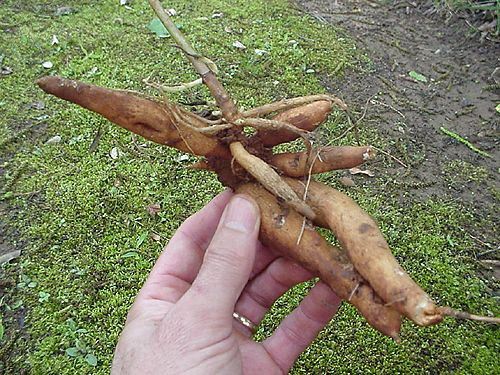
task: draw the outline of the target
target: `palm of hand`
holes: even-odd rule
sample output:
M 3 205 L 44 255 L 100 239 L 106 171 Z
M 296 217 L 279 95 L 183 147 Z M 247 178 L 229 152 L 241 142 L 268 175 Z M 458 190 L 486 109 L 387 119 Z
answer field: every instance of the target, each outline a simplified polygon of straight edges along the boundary
M 181 226 L 159 259 L 129 312 L 126 325 L 119 341 L 113 363 L 113 374 L 211 373 L 266 373 L 286 373 L 300 353 L 307 347 L 337 310 L 339 300 L 329 287 L 320 282 L 311 291 L 296 310 L 283 321 L 272 336 L 260 343 L 253 341 L 250 330 L 231 317 L 234 310 L 258 325 L 275 300 L 291 287 L 312 277 L 309 272 L 292 262 L 275 254 L 258 242 L 258 215 L 245 199 L 233 199 L 225 211 L 232 194 L 226 191 L 217 197 L 201 211 L 190 218 Z

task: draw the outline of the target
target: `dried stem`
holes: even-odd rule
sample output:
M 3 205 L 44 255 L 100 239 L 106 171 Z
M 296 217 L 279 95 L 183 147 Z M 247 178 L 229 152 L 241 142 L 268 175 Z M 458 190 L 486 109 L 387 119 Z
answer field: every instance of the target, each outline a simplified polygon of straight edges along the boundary
M 214 73 L 207 64 L 205 59 L 195 50 L 172 21 L 167 13 L 163 8 L 159 0 L 148 0 L 151 6 L 162 23 L 169 32 L 176 43 L 186 55 L 187 59 L 191 62 L 198 73 L 201 77 L 213 96 L 227 121 L 231 122 L 237 118 L 239 113 L 234 103 L 225 89 L 217 79 Z
M 439 312 L 444 316 L 448 316 L 453 317 L 457 319 L 461 319 L 479 321 L 497 324 L 500 324 L 500 318 L 494 317 L 481 316 L 472 314 L 465 312 L 455 310 L 449 307 L 438 307 Z

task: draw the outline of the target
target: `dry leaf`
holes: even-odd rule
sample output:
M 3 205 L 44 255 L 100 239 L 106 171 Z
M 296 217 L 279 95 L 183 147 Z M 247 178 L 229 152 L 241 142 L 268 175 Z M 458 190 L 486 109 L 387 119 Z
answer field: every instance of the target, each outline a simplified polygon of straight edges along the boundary
M 147 205 L 147 210 L 150 216 L 154 217 L 155 216 L 161 211 L 161 207 L 159 203 L 154 203 L 156 204 L 152 204 L 148 206 Z
M 9 261 L 19 257 L 21 255 L 21 251 L 20 250 L 16 250 L 14 251 L 13 251 L 3 255 L 0 255 L 0 265 L 4 263 L 10 262 Z
M 358 168 L 353 168 L 349 169 L 350 174 L 354 175 L 358 174 L 362 174 L 366 175 L 370 177 L 374 177 L 375 175 L 372 171 L 368 170 L 362 170 Z
M 161 240 L 161 236 L 156 233 L 152 232 L 150 235 L 150 238 L 155 241 L 158 242 L 162 241 Z
M 339 181 L 343 186 L 350 187 L 354 187 L 355 185 L 355 183 L 351 178 L 347 177 L 341 177 L 339 180 Z
M 52 35 L 52 38 L 51 45 L 55 45 L 59 44 L 59 41 L 56 35 Z
M 13 73 L 13 71 L 10 67 L 6 66 L 2 66 L 0 69 L 0 74 L 3 75 L 9 75 Z
M 45 103 L 42 101 L 37 101 L 30 104 L 30 108 L 38 110 L 43 110 L 45 107 Z
M 62 138 L 60 137 L 62 136 L 56 135 L 47 140 L 45 144 L 48 145 L 56 144 L 61 142 Z

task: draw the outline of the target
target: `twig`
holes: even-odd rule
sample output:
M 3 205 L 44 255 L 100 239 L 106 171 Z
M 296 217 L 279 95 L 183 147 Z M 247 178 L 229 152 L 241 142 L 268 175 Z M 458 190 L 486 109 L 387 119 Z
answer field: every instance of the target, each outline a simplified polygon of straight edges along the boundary
M 98 131 L 97 131 L 91 144 L 89 147 L 89 153 L 93 153 L 97 150 L 99 143 L 100 140 L 103 134 L 103 127 L 101 126 L 99 126 Z
M 329 145 L 331 145 L 335 142 L 345 137 L 349 132 L 357 127 L 365 117 L 367 113 L 368 105 L 368 103 L 378 94 L 374 94 L 368 98 L 365 104 L 365 107 L 361 117 L 353 124 L 352 123 L 349 113 L 347 113 L 348 122 L 352 125 L 345 131 L 339 136 L 328 142 Z
M 394 107 L 385 103 L 373 99 L 369 101 L 373 104 L 376 104 L 390 109 L 392 110 L 398 114 L 404 119 L 406 118 L 404 114 L 400 111 Z
M 408 168 L 410 167 L 399 159 L 387 152 L 381 149 L 374 146 L 370 146 L 374 149 L 391 158 L 397 162 L 401 165 L 406 168 Z

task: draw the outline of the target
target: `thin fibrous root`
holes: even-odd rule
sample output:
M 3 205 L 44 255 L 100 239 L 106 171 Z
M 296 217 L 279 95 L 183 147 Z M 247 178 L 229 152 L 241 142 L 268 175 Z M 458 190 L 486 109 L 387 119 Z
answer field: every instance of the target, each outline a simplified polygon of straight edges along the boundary
M 237 162 L 270 192 L 280 198 L 288 205 L 309 219 L 313 221 L 316 216 L 310 207 L 301 200 L 299 198 L 296 194 L 269 165 L 259 158 L 249 153 L 240 142 L 234 142 L 230 144 L 231 152 Z
M 294 98 L 286 99 L 259 107 L 246 111 L 242 112 L 242 117 L 252 117 L 252 118 L 265 116 L 271 113 L 289 109 L 302 105 L 318 101 L 322 101 L 326 100 L 335 104 L 343 110 L 347 110 L 347 105 L 340 99 L 332 95 L 324 94 L 318 95 L 313 95 Z
M 247 126 L 255 128 L 257 130 L 271 130 L 275 131 L 280 130 L 285 130 L 307 139 L 307 138 L 310 133 L 306 130 L 301 129 L 294 126 L 288 123 L 281 121 L 265 119 L 257 118 L 240 118 L 234 122 L 235 125 L 240 126 Z
M 199 117 L 186 111 L 181 110 L 181 108 L 176 106 L 171 106 L 169 109 L 177 122 L 191 129 L 204 135 L 211 136 L 217 134 L 219 131 L 227 129 L 232 127 L 232 125 L 228 124 L 208 125 Z M 206 126 L 200 126 L 200 123 Z
M 476 315 L 461 311 L 455 310 L 449 307 L 438 307 L 437 309 L 441 315 L 446 316 L 453 317 L 457 319 L 471 320 L 485 322 L 489 323 L 500 324 L 500 318 L 494 317 L 482 316 Z
M 285 122 L 273 120 L 257 118 L 240 118 L 234 122 L 235 125 L 240 126 L 249 126 L 255 129 L 260 130 L 284 131 L 289 132 L 303 139 L 306 148 L 310 153 L 312 146 L 311 137 L 309 132 L 294 126 Z
M 325 147 L 318 150 L 317 156 L 314 160 L 310 160 L 310 153 L 306 152 L 290 153 L 283 153 L 273 155 L 269 162 L 286 175 L 292 177 L 300 177 L 307 176 L 311 173 L 314 174 L 326 172 L 339 169 L 347 169 L 359 166 L 364 162 L 373 158 L 375 153 L 371 147 L 367 146 L 360 147 L 342 146 L 337 147 Z M 316 154 L 314 150 L 312 154 Z

